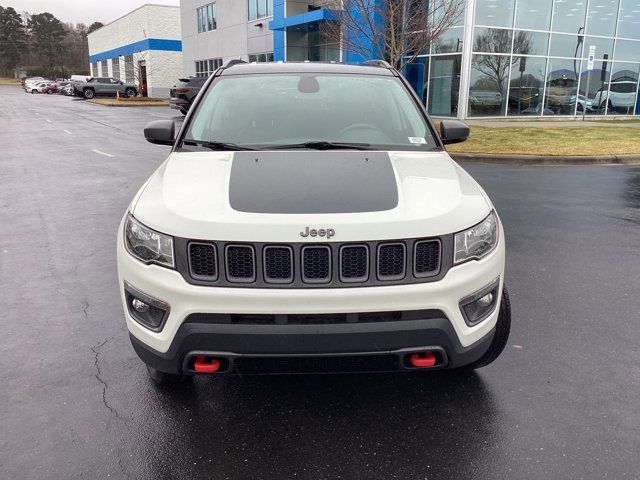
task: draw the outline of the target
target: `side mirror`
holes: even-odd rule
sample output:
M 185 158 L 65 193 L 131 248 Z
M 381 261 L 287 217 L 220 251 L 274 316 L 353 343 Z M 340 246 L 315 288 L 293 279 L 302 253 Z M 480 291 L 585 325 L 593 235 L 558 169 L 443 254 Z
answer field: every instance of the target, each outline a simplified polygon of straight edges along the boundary
M 144 129 L 144 135 L 146 140 L 151 143 L 162 145 L 173 145 L 175 140 L 175 123 L 171 120 L 157 120 L 149 123 Z
M 440 135 L 444 144 L 453 144 L 463 142 L 469 137 L 470 130 L 467 124 L 458 120 L 442 120 L 440 124 Z

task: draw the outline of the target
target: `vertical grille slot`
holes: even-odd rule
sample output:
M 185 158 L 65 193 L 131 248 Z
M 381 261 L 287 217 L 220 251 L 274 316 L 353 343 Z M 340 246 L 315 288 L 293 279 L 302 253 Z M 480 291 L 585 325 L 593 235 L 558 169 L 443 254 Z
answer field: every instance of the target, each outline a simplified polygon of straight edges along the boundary
M 196 243 L 189 243 L 189 266 L 191 275 L 193 278 L 210 281 L 215 281 L 218 277 L 218 267 L 216 247 L 212 244 Z
M 379 280 L 399 280 L 405 277 L 405 256 L 405 245 L 402 243 L 390 243 L 386 244 L 382 244 L 378 246 L 378 257 L 377 261 L 378 277 Z
M 331 249 L 327 246 L 304 246 L 302 250 L 303 263 L 302 267 L 303 281 L 306 283 L 328 283 L 331 278 Z
M 269 246 L 264 248 L 263 254 L 264 274 L 266 282 L 273 283 L 289 283 L 293 281 L 293 257 L 292 248 L 287 246 Z
M 365 282 L 368 278 L 369 255 L 367 246 L 363 245 L 351 245 L 341 247 L 340 252 L 340 280 L 343 282 Z
M 253 247 L 242 245 L 226 245 L 226 270 L 227 278 L 230 282 L 247 283 L 255 282 L 255 256 Z
M 414 248 L 414 275 L 417 277 L 424 277 L 436 275 L 439 273 L 440 267 L 440 242 L 437 240 L 417 241 Z

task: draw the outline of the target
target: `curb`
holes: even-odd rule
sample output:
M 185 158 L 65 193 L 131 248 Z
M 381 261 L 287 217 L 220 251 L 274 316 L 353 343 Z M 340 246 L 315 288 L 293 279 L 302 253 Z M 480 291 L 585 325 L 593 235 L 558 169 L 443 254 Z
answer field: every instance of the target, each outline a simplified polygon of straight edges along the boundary
M 88 100 L 84 100 L 88 103 L 105 107 L 156 107 L 169 106 L 169 103 L 144 102 L 134 103 L 123 102 L 122 104 L 105 104 L 92 99 Z
M 594 156 L 551 156 L 529 155 L 498 155 L 479 153 L 463 153 L 449 152 L 449 154 L 455 161 L 503 164 L 530 165 L 582 165 L 599 164 L 603 165 L 610 164 L 640 164 L 640 154 L 618 155 Z

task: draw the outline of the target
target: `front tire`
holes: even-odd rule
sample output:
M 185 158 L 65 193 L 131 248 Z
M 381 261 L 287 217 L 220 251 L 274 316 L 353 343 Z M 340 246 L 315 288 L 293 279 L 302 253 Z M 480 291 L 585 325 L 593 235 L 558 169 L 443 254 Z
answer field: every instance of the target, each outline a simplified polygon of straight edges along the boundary
M 127 98 L 131 98 L 136 96 L 136 92 L 135 89 L 130 88 L 125 90 L 125 95 Z
M 86 99 L 90 99 L 94 98 L 95 94 L 95 92 L 91 89 L 85 89 L 83 92 L 83 97 Z
M 149 377 L 152 381 L 158 385 L 174 385 L 183 384 L 187 383 L 192 380 L 192 376 L 188 375 L 171 374 L 169 373 L 159 371 L 154 368 L 147 365 L 147 369 Z
M 499 314 L 495 329 L 494 337 L 488 349 L 479 359 L 472 363 L 461 368 L 469 371 L 488 365 L 497 359 L 506 347 L 510 332 L 511 322 L 511 310 L 510 301 L 506 285 L 503 288 L 502 298 L 499 310 Z
M 49 90 L 48 89 L 47 94 L 53 94 L 54 93 L 53 90 Z

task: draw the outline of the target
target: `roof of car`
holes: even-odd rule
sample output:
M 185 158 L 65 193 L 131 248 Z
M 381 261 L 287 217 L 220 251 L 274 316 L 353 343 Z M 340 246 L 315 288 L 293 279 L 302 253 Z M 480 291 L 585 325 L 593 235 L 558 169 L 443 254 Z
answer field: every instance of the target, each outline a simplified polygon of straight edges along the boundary
M 284 73 L 318 73 L 341 74 L 354 74 L 384 76 L 394 76 L 394 71 L 383 66 L 375 66 L 354 64 L 334 63 L 312 62 L 264 62 L 262 63 L 237 63 L 223 69 L 221 75 L 269 74 Z

